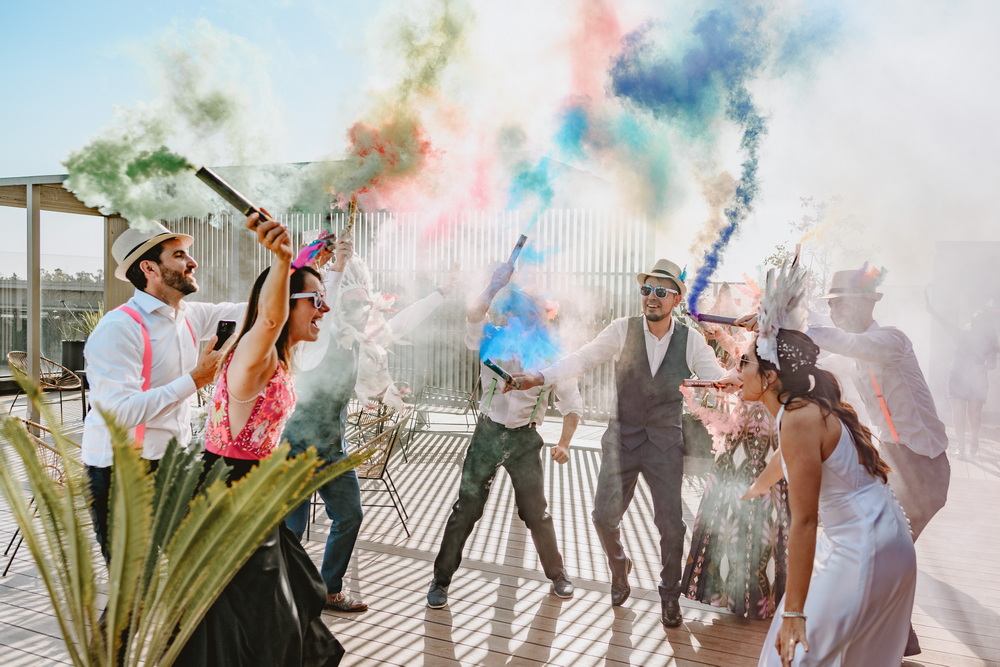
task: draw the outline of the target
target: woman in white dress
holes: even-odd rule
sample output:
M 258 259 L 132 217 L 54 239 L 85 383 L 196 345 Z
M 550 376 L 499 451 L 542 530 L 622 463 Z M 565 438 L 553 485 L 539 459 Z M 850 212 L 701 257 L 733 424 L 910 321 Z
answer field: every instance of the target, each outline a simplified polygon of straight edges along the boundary
M 885 480 L 889 469 L 873 445 L 871 432 L 859 422 L 853 407 L 841 400 L 841 390 L 833 374 L 815 367 L 819 349 L 803 332 L 780 328 L 767 355 L 755 341 L 740 362 L 743 400 L 762 401 L 778 422 L 780 469 L 775 456 L 745 497 L 762 496 L 783 474 L 787 480 L 791 521 L 789 533 L 786 595 L 780 602 L 760 657 L 759 666 L 899 666 L 906 643 L 914 595 L 916 572 L 915 553 L 906 518 Z M 817 525 L 821 520 L 823 531 L 817 542 Z M 776 364 L 760 355 L 776 356 Z

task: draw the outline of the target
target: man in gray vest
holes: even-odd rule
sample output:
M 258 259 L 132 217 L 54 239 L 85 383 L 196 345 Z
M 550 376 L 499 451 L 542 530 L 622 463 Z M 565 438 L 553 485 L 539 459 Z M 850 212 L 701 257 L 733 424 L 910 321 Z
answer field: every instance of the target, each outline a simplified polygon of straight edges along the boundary
M 685 526 L 682 516 L 681 493 L 683 474 L 682 396 L 678 388 L 694 372 L 699 378 L 716 381 L 726 374 L 703 337 L 672 318 L 672 309 L 679 305 L 686 290 L 677 264 L 661 258 L 649 272 L 637 274 L 643 315 L 616 319 L 593 340 L 574 353 L 538 373 L 513 377 L 522 389 L 575 377 L 611 359 L 616 359 L 617 411 L 602 439 L 602 457 L 592 518 L 611 570 L 611 600 L 614 607 L 624 604 L 631 592 L 628 577 L 633 562 L 626 556 L 620 537 L 620 522 L 633 498 L 638 477 L 641 473 L 650 489 L 654 511 L 654 522 L 660 535 L 661 565 L 659 589 L 663 624 L 669 627 L 680 626 L 682 618 L 678 599 L 681 593 L 682 555 Z

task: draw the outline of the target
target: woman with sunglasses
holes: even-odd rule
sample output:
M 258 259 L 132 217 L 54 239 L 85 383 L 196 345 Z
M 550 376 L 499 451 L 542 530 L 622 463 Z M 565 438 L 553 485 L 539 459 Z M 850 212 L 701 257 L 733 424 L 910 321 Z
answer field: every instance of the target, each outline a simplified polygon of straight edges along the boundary
M 251 292 L 244 325 L 224 362 L 216 386 L 205 437 L 206 467 L 221 458 L 232 467 L 229 482 L 239 480 L 278 446 L 283 427 L 297 402 L 289 371 L 293 349 L 300 342 L 317 340 L 323 315 L 329 310 L 324 301 L 320 275 L 309 266 L 290 271 L 292 251 L 287 229 L 275 222 L 264 222 L 255 227 L 258 217 L 255 213 L 247 219 L 247 225 L 272 252 L 272 263 L 257 279 Z M 297 540 L 281 526 L 270 534 L 219 596 L 182 652 L 178 665 L 264 665 L 335 664 L 343 650 L 319 618 L 323 601 L 315 592 L 322 587 L 322 579 Z
M 762 650 L 759 665 L 900 665 L 906 644 L 916 579 L 915 553 L 906 517 L 886 481 L 889 468 L 879 456 L 869 429 L 860 423 L 853 407 L 842 401 L 840 387 L 832 373 L 815 367 L 819 349 L 805 333 L 780 327 L 771 344 L 763 345 L 759 336 L 740 362 L 743 399 L 762 401 L 777 421 L 781 470 L 770 465 L 745 495 L 749 498 L 763 495 L 782 473 L 787 481 L 791 521 L 789 529 L 787 587 Z M 821 519 L 824 531 L 817 542 L 817 525 Z

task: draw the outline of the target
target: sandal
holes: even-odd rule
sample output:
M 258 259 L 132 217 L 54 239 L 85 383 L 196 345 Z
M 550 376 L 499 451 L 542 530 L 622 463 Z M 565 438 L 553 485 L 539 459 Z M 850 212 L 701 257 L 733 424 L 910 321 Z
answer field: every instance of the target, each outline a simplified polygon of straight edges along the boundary
M 327 610 L 342 612 L 353 613 L 362 612 L 368 610 L 368 605 L 360 600 L 349 597 L 346 593 L 342 592 L 335 594 L 328 594 L 324 608 Z

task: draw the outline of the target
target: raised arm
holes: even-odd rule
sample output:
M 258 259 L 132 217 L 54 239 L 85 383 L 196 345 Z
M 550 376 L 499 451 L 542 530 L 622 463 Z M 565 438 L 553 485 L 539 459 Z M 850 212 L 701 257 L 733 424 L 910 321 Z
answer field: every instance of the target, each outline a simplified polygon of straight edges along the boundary
M 260 392 L 273 375 L 278 360 L 275 344 L 288 317 L 289 307 L 289 281 L 292 252 L 290 238 L 286 228 L 279 223 L 271 221 L 262 223 L 255 228 L 257 213 L 247 218 L 247 227 L 256 231 L 259 243 L 272 252 L 272 262 L 260 292 L 256 318 L 250 328 L 239 341 L 233 353 L 228 372 L 228 381 L 231 392 L 241 399 L 252 397 Z
M 509 283 L 514 269 L 513 264 L 506 262 L 496 268 L 488 286 L 469 304 L 466 314 L 467 322 L 481 322 L 485 317 L 493 300 L 498 292 Z

